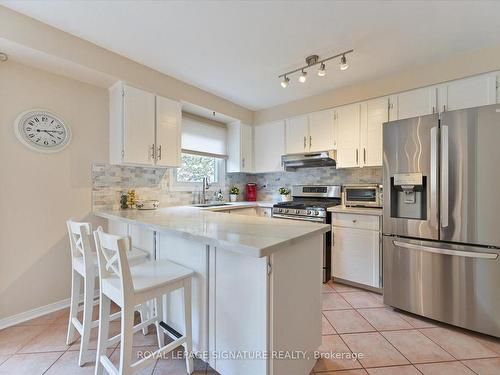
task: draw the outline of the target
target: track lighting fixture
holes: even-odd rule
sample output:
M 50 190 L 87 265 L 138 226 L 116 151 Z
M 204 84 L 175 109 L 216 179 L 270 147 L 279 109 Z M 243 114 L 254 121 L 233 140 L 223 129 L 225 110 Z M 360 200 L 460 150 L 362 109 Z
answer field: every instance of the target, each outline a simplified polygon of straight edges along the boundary
M 304 83 L 306 82 L 307 78 L 307 71 L 306 73 L 303 69 L 302 72 L 298 79 L 299 82 Z
M 281 85 L 284 89 L 285 88 L 288 86 L 290 80 L 289 79 L 287 76 L 284 76 L 283 80 L 281 81 Z
M 349 67 L 348 63 L 347 65 L 347 60 L 345 56 L 345 54 L 341 57 L 340 64 L 340 69 L 343 71 L 348 69 Z
M 284 88 L 288 87 L 290 81 L 289 76 L 290 75 L 300 71 L 301 73 L 298 79 L 299 83 L 305 83 L 307 79 L 307 73 L 306 69 L 316 65 L 321 64 L 317 72 L 318 76 L 322 77 L 326 75 L 326 67 L 325 62 L 340 57 L 340 68 L 342 71 L 348 69 L 349 65 L 347 63 L 346 55 L 353 52 L 352 48 L 351 50 L 345 51 L 339 54 L 320 60 L 318 55 L 311 55 L 306 58 L 306 66 L 301 67 L 282 74 L 277 77 L 282 78 L 281 85 Z
M 318 70 L 318 76 L 322 77 L 326 75 L 326 68 L 324 63 L 321 63 L 320 68 Z

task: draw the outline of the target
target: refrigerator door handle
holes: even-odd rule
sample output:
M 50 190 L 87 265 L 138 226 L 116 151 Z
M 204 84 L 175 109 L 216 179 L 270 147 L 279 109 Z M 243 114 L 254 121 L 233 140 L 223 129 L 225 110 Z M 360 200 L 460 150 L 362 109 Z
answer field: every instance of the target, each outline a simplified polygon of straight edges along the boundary
M 446 228 L 449 224 L 449 137 L 448 126 L 444 125 L 441 128 L 441 187 L 440 191 L 441 207 L 441 227 Z
M 430 223 L 433 227 L 438 228 L 438 183 L 437 185 L 438 179 L 438 128 L 434 126 L 431 130 L 431 151 L 430 162 L 431 166 L 430 177 Z
M 490 259 L 494 260 L 498 258 L 498 254 L 492 253 L 477 252 L 447 249 L 434 247 L 409 243 L 394 240 L 393 243 L 395 246 L 421 251 L 434 253 L 439 254 L 464 257 L 486 259 Z

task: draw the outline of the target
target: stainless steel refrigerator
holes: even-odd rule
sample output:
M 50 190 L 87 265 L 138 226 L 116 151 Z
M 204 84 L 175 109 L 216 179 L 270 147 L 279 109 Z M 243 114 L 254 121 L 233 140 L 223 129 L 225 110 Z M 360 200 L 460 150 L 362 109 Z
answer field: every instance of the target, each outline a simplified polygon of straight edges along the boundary
M 384 186 L 383 241 L 383 264 L 384 302 L 390 306 L 465 328 L 500 337 L 500 104 L 448 112 L 389 122 L 383 125 L 383 182 Z

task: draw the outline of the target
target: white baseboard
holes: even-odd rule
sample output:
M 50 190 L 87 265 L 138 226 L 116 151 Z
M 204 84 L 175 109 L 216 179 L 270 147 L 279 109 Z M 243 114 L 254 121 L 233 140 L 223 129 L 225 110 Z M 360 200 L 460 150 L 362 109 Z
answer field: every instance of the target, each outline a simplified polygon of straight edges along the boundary
M 14 315 L 1 319 L 0 320 L 0 330 L 5 328 L 19 324 L 39 317 L 62 309 L 70 306 L 70 297 L 56 302 Z M 79 301 L 81 304 L 83 301 L 83 295 L 81 295 Z M 79 310 L 82 310 L 83 306 L 80 306 Z M 93 303 L 98 304 L 98 300 Z M 99 296 L 97 294 L 94 298 Z

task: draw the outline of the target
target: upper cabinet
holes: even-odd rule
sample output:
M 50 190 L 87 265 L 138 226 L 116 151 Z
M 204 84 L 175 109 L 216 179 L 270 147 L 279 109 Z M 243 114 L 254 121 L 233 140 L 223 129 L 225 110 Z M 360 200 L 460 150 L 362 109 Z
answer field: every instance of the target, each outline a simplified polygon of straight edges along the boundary
M 360 144 L 360 104 L 349 105 L 335 108 L 335 120 L 338 137 L 337 152 L 337 168 L 343 168 L 356 167 L 360 166 L 359 152 Z
M 336 148 L 334 133 L 334 110 L 327 110 L 325 111 L 315 112 L 308 115 L 291 118 L 286 120 L 286 154 L 314 152 L 331 150 Z
M 438 96 L 439 111 L 448 111 L 487 105 L 496 103 L 497 80 L 496 73 L 490 73 L 449 82 L 438 86 Z
M 242 123 L 238 121 L 228 124 L 228 145 L 227 173 L 242 172 L 249 173 L 253 172 L 253 130 L 251 126 Z
M 254 127 L 254 172 L 256 173 L 273 172 L 282 171 L 281 157 L 285 152 L 285 126 L 284 121 L 276 121 L 269 123 L 262 124 Z
M 180 166 L 181 122 L 182 117 L 181 104 L 175 101 L 157 96 L 149 92 L 119 82 L 110 88 L 110 162 L 118 164 L 170 166 Z
M 382 133 L 383 123 L 389 120 L 389 97 L 383 97 L 361 103 L 360 139 L 360 159 L 359 163 L 363 166 L 382 166 L 382 156 L 383 152 L 382 141 Z
M 397 94 L 391 97 L 389 110 L 390 112 L 390 121 L 409 118 L 435 113 L 437 110 L 437 89 L 436 85 L 431 87 L 426 87 Z

